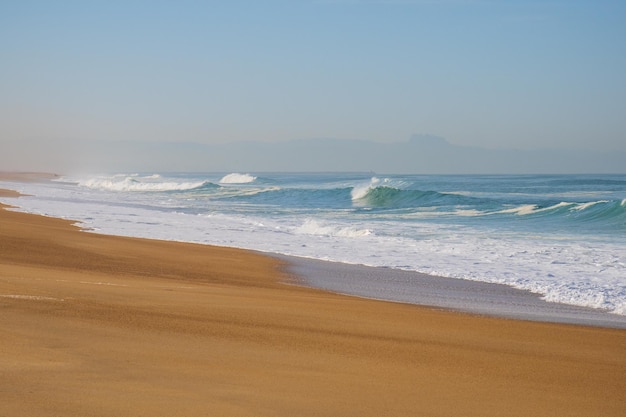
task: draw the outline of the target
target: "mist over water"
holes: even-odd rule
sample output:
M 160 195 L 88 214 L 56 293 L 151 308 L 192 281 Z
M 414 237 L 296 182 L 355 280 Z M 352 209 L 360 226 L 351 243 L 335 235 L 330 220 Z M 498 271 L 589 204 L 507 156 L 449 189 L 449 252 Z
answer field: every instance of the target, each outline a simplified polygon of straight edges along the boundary
M 22 210 L 79 220 L 89 229 L 104 233 L 224 245 L 313 258 L 418 271 L 443 276 L 506 284 L 542 294 L 545 300 L 606 309 L 618 314 L 626 314 L 626 177 L 622 175 L 428 176 L 415 175 L 242 173 L 194 174 L 151 173 L 72 177 L 49 183 L 12 184 L 13 188 L 33 196 L 19 199 Z

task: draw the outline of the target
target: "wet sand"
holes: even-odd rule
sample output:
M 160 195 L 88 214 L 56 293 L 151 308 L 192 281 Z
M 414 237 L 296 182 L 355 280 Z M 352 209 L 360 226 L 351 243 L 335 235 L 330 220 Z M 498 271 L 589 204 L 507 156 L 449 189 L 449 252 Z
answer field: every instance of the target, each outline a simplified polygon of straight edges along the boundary
M 0 416 L 101 416 L 120 415 L 173 416 L 383 416 L 623 416 L 626 411 L 626 330 L 495 318 L 418 306 L 350 297 L 296 285 L 282 260 L 247 251 L 189 244 L 98 235 L 81 231 L 68 221 L 0 209 Z
M 377 267 L 372 267 L 277 255 L 276 257 L 288 263 L 287 270 L 299 277 L 302 284 L 335 292 L 363 297 L 442 308 L 463 312 L 491 316 L 546 322 L 579 324 L 626 329 L 626 316 L 610 313 L 603 310 L 544 301 L 540 295 L 506 285 L 434 276 L 417 272 Z

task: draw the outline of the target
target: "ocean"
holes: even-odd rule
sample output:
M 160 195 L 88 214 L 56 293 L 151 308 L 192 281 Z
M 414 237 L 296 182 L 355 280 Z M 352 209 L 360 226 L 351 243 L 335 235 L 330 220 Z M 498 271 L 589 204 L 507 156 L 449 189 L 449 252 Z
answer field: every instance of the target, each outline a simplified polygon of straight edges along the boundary
M 100 233 L 212 244 L 301 257 L 414 271 L 445 277 L 504 284 L 538 293 L 548 301 L 602 309 L 626 316 L 626 175 L 387 175 L 367 173 L 134 173 L 66 177 L 43 183 L 7 183 L 2 186 L 30 195 L 8 202 L 23 211 L 77 220 L 85 229 Z

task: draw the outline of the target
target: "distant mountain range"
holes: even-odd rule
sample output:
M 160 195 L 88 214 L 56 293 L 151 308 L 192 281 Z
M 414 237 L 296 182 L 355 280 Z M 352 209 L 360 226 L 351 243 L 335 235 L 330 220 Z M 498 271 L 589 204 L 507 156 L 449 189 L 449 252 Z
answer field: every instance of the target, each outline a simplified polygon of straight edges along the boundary
M 224 172 L 242 171 L 253 172 L 283 171 L 294 172 L 325 172 L 342 171 L 386 173 L 447 174 L 607 173 L 626 173 L 626 152 L 608 152 L 547 149 L 537 150 L 489 149 L 454 145 L 439 136 L 416 135 L 406 142 L 384 143 L 360 140 L 324 139 L 308 139 L 274 143 L 251 141 L 216 144 L 205 144 L 186 142 L 156 142 L 122 141 L 75 142 L 67 146 L 61 155 L 50 145 L 28 146 L 29 151 L 11 152 L 11 147 L 0 158 L 0 163 L 9 169 L 19 169 L 20 157 L 25 163 L 33 153 L 41 153 L 31 161 L 39 166 L 24 166 L 20 169 L 100 171 L 191 171 Z M 14 149 L 22 149 L 15 144 Z

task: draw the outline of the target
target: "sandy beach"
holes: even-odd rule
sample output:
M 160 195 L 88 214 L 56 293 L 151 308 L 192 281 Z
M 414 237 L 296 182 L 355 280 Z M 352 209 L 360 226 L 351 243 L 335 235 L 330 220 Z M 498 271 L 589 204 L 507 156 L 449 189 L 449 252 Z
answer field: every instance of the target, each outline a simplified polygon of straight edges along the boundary
M 9 211 L 4 206 L 0 213 L 0 416 L 322 416 L 623 416 L 626 412 L 626 330 L 486 317 L 431 308 L 351 297 L 295 285 L 282 261 L 252 252 L 210 246 L 100 235 L 83 232 L 69 221 Z M 17 196 L 16 192 L 1 191 L 4 202 Z

